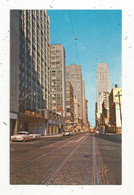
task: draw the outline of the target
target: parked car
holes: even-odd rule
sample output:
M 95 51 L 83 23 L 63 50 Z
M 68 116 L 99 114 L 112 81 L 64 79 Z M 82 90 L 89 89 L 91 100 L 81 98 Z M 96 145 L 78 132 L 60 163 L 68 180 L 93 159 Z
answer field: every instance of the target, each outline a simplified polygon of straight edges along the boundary
M 68 136 L 73 134 L 72 131 L 64 131 L 63 134 L 63 136 Z
M 68 132 L 70 133 L 68 134 L 73 135 L 73 132 L 71 131 Z
M 40 134 L 30 133 L 30 137 L 31 136 L 33 140 L 39 140 L 41 135 Z
M 27 141 L 31 141 L 32 139 L 32 138 L 29 133 L 30 132 L 24 131 L 17 131 L 19 132 L 15 135 L 11 136 L 11 140 L 12 142 L 15 141 L 20 141 L 24 142 Z
M 99 134 L 100 133 L 98 129 L 96 130 L 96 134 Z

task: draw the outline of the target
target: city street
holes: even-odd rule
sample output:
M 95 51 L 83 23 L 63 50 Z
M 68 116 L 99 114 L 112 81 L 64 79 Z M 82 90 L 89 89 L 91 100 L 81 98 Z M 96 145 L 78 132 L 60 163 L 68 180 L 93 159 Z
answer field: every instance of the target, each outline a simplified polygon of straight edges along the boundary
M 70 136 L 52 136 L 54 137 L 45 136 L 40 138 L 42 139 L 29 142 L 12 142 L 10 145 L 10 184 L 31 184 L 54 185 L 94 185 L 101 184 L 105 185 L 110 184 L 118 185 L 121 184 L 121 135 L 104 135 L 90 134 L 87 132 L 85 133 L 81 133 Z

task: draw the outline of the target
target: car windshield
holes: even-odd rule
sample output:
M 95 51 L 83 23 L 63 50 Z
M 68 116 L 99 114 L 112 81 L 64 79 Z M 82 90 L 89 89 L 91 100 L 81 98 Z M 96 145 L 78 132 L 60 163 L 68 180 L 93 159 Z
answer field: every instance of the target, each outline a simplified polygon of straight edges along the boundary
M 27 132 L 18 132 L 18 134 L 30 134 Z

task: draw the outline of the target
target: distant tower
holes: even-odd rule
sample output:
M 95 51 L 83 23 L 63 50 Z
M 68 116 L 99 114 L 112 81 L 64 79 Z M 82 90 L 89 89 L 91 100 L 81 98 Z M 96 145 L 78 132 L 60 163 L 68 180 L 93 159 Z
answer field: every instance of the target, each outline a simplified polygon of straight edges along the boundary
M 109 73 L 109 69 L 107 65 L 107 63 L 99 63 L 97 69 L 97 120 L 100 120 L 100 118 L 102 111 L 102 105 L 104 97 L 104 93 L 107 92 L 111 93 L 110 92 L 110 84 Z
M 82 79 L 81 66 L 79 65 L 73 64 L 68 65 L 70 66 L 66 66 L 66 80 L 70 82 L 72 85 L 74 90 L 74 94 L 76 94 L 76 98 L 78 99 L 78 102 L 80 106 L 79 107 L 79 119 L 82 120 L 83 116 L 83 111 L 82 96 Z

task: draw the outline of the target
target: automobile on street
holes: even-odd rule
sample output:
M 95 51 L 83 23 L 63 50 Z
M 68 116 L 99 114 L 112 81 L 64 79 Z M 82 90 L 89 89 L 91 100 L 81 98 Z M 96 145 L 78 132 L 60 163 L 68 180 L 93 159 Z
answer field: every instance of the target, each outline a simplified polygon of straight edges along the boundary
M 20 141 L 25 142 L 26 141 L 30 141 L 34 138 L 31 137 L 33 136 L 28 133 L 30 132 L 24 131 L 17 131 L 19 132 L 15 135 L 11 136 L 11 140 L 12 142 L 16 141 Z
M 73 134 L 72 131 L 64 131 L 63 134 L 63 136 L 68 136 Z
M 33 141 L 34 140 L 39 140 L 41 136 L 42 135 L 38 134 L 30 133 L 30 135 Z

